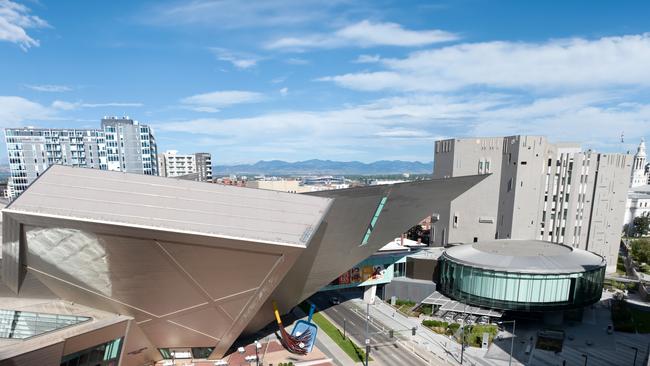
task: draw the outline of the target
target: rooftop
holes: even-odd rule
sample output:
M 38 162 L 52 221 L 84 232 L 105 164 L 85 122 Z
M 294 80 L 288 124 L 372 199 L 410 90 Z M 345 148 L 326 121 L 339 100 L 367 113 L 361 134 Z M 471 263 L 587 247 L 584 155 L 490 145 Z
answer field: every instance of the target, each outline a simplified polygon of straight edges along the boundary
M 492 241 L 480 242 L 452 247 L 447 249 L 443 256 L 456 262 L 470 266 L 506 272 L 529 273 L 563 273 L 582 272 L 602 267 L 606 265 L 604 258 L 587 251 L 560 244 L 536 240 L 496 240 Z
M 93 222 L 116 224 L 128 226 L 268 243 L 299 246 L 305 247 L 332 202 L 328 198 L 291 194 L 282 192 L 234 187 L 184 180 L 82 168 L 54 165 L 43 174 L 22 194 L 3 210 L 5 211 Z M 255 230 L 250 229 L 254 224 Z

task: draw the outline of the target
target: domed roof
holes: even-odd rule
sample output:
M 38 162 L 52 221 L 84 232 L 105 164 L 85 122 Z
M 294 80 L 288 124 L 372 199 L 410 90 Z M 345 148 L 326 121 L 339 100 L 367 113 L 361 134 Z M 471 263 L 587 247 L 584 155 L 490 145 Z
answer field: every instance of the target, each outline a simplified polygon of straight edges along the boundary
M 450 260 L 464 265 L 505 272 L 528 273 L 576 273 L 595 269 L 606 266 L 606 262 L 603 257 L 587 251 L 570 247 L 565 245 L 536 240 L 496 240 L 449 247 L 442 256 Z

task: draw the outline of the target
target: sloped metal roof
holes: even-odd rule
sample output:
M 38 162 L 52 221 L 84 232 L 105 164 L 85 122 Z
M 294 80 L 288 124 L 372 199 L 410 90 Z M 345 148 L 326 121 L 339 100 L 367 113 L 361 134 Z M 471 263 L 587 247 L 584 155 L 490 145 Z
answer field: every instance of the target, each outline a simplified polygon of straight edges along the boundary
M 12 212 L 51 216 L 87 221 L 182 232 L 278 244 L 306 246 L 327 211 L 332 200 L 327 198 L 190 181 L 58 165 L 54 165 L 44 173 L 22 194 L 4 210 Z
M 560 244 L 536 240 L 496 240 L 455 246 L 447 249 L 442 256 L 448 259 L 469 266 L 504 272 L 557 274 L 564 273 L 578 273 L 603 267 L 607 264 L 604 258 L 590 252 Z

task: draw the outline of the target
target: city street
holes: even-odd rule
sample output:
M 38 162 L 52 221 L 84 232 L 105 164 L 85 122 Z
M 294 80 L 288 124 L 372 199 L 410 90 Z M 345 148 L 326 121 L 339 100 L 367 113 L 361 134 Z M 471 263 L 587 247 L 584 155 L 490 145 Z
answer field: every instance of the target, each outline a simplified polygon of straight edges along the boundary
M 369 327 L 371 346 L 370 356 L 375 360 L 369 364 L 384 365 L 394 365 L 417 366 L 428 365 L 428 363 L 403 346 L 397 343 L 397 338 L 390 338 L 388 332 L 388 328 L 373 320 Z M 322 293 L 317 293 L 309 299 L 316 304 L 320 310 L 333 320 L 338 328 L 342 329 L 345 322 L 346 334 L 357 342 L 360 346 L 364 345 L 366 326 L 364 315 L 360 314 L 355 305 L 341 297 L 341 304 L 337 305 L 330 304 L 330 295 Z M 407 335 L 403 332 L 400 334 L 396 333 L 394 337 L 400 337 L 400 339 L 407 339 L 411 336 L 410 331 Z

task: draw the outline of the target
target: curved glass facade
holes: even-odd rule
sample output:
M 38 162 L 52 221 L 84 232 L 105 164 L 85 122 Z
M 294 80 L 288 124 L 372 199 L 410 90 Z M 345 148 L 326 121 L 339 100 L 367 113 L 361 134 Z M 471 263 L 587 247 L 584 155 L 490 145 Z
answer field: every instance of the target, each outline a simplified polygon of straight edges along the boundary
M 605 266 L 592 270 L 576 273 L 552 274 L 542 273 L 538 274 L 495 271 L 461 264 L 443 256 L 440 261 L 440 268 L 439 291 L 452 298 L 471 305 L 507 310 L 548 311 L 585 306 L 597 302 L 601 297 L 605 272 Z

